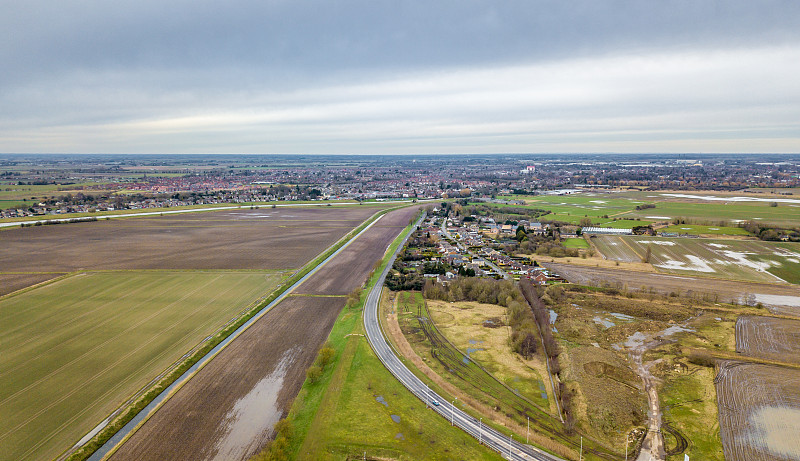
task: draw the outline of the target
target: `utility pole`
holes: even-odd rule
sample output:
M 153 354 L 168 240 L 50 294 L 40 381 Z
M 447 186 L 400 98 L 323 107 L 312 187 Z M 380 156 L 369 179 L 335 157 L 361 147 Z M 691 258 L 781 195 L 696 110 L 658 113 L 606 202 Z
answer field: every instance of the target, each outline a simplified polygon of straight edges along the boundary
M 625 461 L 629 460 L 628 459 L 628 455 L 629 441 L 629 434 L 626 434 L 626 444 Z
M 526 438 L 526 444 L 530 443 L 529 442 L 529 431 L 530 419 L 531 418 L 527 417 L 527 421 Z

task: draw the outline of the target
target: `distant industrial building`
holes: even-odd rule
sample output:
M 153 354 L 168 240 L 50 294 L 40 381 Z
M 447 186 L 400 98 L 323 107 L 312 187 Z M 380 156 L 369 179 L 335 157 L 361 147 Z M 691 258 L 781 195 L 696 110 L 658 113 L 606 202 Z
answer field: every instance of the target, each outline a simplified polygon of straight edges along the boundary
M 628 229 L 612 228 L 588 227 L 584 227 L 582 230 L 582 234 L 592 234 L 615 235 L 633 235 L 633 230 L 629 228 Z

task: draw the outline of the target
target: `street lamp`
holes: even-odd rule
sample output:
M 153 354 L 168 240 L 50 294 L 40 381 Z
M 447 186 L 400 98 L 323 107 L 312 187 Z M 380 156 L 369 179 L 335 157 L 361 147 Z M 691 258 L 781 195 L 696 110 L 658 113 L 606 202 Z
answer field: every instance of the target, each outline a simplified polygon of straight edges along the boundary
M 453 400 L 451 408 L 451 426 L 454 426 L 454 415 L 455 401 L 457 401 L 457 397 Z
M 479 444 L 483 445 L 482 444 L 482 418 L 480 418 L 479 423 Z
M 530 419 L 531 418 L 527 417 L 527 421 L 526 438 L 526 444 L 530 443 L 529 442 L 529 431 Z
M 512 432 L 509 436 L 509 457 L 511 457 L 511 446 L 513 437 L 513 433 Z

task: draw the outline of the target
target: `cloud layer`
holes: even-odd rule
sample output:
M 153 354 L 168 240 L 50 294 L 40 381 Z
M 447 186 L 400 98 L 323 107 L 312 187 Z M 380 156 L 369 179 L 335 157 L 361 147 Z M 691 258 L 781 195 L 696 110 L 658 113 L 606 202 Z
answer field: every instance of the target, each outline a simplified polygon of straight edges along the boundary
M 800 152 L 800 71 L 800 12 L 797 2 L 434 2 L 292 2 L 138 2 L 126 6 L 105 2 L 18 2 L 0 21 L 4 36 L 0 53 L 9 70 L 0 75 L 0 152 L 151 152 L 343 153 L 516 152 Z

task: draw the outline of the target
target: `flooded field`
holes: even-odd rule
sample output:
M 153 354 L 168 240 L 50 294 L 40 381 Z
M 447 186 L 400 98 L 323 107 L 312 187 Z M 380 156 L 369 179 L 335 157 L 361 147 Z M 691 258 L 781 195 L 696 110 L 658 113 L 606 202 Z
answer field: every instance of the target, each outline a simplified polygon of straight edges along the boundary
M 720 362 L 716 383 L 721 435 L 726 459 L 733 461 L 786 461 L 800 459 L 800 440 L 797 436 L 800 432 L 800 371 L 775 366 L 729 361 Z

